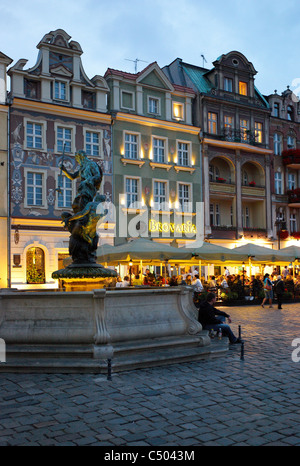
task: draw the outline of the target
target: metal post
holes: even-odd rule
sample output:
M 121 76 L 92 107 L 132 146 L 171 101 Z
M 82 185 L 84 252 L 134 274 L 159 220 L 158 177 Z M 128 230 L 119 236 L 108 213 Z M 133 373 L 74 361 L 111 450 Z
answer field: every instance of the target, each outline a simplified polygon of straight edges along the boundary
M 238 336 L 241 340 L 241 325 L 239 325 L 238 328 Z
M 240 359 L 243 360 L 244 360 L 244 343 L 242 340 L 241 347 L 241 354 Z
M 111 373 L 111 359 L 108 359 L 107 362 L 107 371 L 108 369 L 107 376 L 107 380 L 112 380 Z

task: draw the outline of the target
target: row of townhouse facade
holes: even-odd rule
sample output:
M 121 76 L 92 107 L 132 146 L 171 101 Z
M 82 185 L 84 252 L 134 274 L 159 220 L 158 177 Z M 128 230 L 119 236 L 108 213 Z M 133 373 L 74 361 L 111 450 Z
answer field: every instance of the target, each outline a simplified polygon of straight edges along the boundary
M 138 73 L 129 73 L 109 68 L 103 76 L 87 77 L 81 60 L 82 48 L 65 31 L 58 29 L 45 35 L 37 46 L 39 52 L 36 65 L 26 69 L 27 60 L 19 59 L 11 68 L 12 59 L 0 53 L 0 129 L 0 178 L 4 193 L 0 206 L 1 255 L 0 262 L 0 287 L 31 288 L 37 287 L 57 288 L 57 283 L 52 278 L 52 272 L 63 267 L 63 259 L 68 256 L 69 233 L 62 228 L 61 212 L 71 210 L 77 184 L 65 176 L 60 169 L 62 161 L 69 171 L 76 171 L 75 152 L 82 150 L 102 167 L 103 179 L 100 189 L 105 196 L 108 213 L 97 226 L 101 243 L 120 244 L 133 237 L 142 236 L 181 247 L 198 238 L 232 247 L 243 241 L 254 241 L 277 248 L 277 231 L 282 242 L 297 238 L 298 226 L 300 231 L 300 197 L 298 193 L 300 160 L 297 156 L 300 138 L 298 98 L 288 89 L 281 94 L 262 95 L 254 84 L 255 69 L 243 54 L 234 51 L 217 58 L 211 70 L 185 63 L 180 58 L 162 68 L 155 61 Z M 5 91 L 7 74 L 11 80 L 10 92 Z

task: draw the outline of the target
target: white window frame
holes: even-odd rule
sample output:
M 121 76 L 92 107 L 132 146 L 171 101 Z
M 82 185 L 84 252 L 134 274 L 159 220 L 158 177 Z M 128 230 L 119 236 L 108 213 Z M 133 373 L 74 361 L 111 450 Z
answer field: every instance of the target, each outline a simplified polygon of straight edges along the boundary
M 168 163 L 168 138 L 155 135 L 152 135 L 152 142 L 151 140 L 152 148 L 152 161 L 155 163 L 164 163 L 164 164 Z M 155 140 L 162 141 L 163 141 L 163 147 L 164 155 L 163 160 L 156 159 L 155 156 Z M 161 148 L 162 147 L 158 147 L 159 151 Z
M 24 149 L 27 150 L 46 152 L 47 150 L 46 142 L 46 138 L 47 122 L 42 120 L 39 120 L 24 118 Z M 33 147 L 28 146 L 27 141 L 27 135 L 28 137 L 27 128 L 27 124 L 29 123 L 34 125 L 37 124 L 42 126 L 42 136 L 41 134 L 42 142 L 42 146 L 41 148 Z
M 161 99 L 159 97 L 151 96 L 153 95 L 148 95 L 147 98 L 147 110 L 148 114 L 153 115 L 161 115 Z M 155 100 L 157 103 L 157 110 L 156 112 L 152 112 L 150 108 L 150 100 Z
M 24 167 L 25 190 L 24 207 L 29 209 L 33 208 L 40 209 L 45 209 L 47 208 L 46 201 L 46 188 L 47 174 L 47 170 L 40 169 L 38 168 L 33 167 L 35 168 Z M 28 173 L 41 174 L 42 176 L 42 186 L 41 184 L 42 192 L 42 205 L 36 204 L 28 204 L 28 187 L 31 186 L 28 182 Z
M 283 194 L 283 184 L 282 173 L 277 171 L 274 176 L 275 180 L 274 179 L 275 194 L 279 194 L 279 195 Z
M 223 87 L 224 91 L 229 92 L 233 92 L 233 79 L 228 77 L 224 77 L 223 80 Z M 228 86 L 227 84 L 232 84 Z
M 68 209 L 72 206 L 72 203 L 71 202 L 71 206 L 64 206 L 60 207 L 59 204 L 59 194 L 57 191 L 57 195 L 55 197 L 55 209 L 59 210 L 63 210 Z M 65 188 L 59 184 L 59 182 L 60 170 L 55 172 L 55 180 L 57 189 L 59 186 L 63 192 Z M 71 186 L 72 186 L 70 190 L 71 190 L 72 200 L 73 200 L 76 194 L 76 182 L 72 180 L 70 180 L 71 182 Z M 63 173 L 62 174 L 63 179 L 69 179 Z
M 290 233 L 296 232 L 297 230 L 297 220 L 296 215 L 295 213 L 291 213 L 290 216 Z
M 281 155 L 282 149 L 282 138 L 281 134 L 277 133 L 274 133 L 273 140 L 273 144 L 274 154 L 277 155 Z
M 132 160 L 140 160 L 141 158 L 140 152 L 141 150 L 141 134 L 137 132 L 125 130 L 123 132 L 123 157 Z M 126 154 L 126 135 L 131 135 L 136 136 L 137 155 L 136 159 L 135 157 L 128 157 Z M 136 143 L 130 142 L 127 143 L 130 144 L 134 144 Z
M 220 176 L 219 168 L 213 164 L 209 164 L 209 181 L 213 182 L 217 180 L 215 179 Z
M 119 92 L 121 92 L 121 108 L 128 110 L 134 110 L 135 108 L 135 93 L 131 91 L 124 89 L 123 89 Z M 123 94 L 131 94 L 132 96 L 132 107 L 128 107 L 124 105 L 123 104 Z
M 53 100 L 58 101 L 65 102 L 69 102 L 69 83 L 67 80 L 61 79 L 55 79 L 53 83 Z M 65 98 L 61 97 L 61 90 L 59 91 L 59 95 L 57 98 L 56 93 L 56 84 L 60 84 L 59 85 L 63 84 L 65 87 Z
M 172 101 L 172 118 L 178 121 L 183 121 L 185 118 L 185 107 L 184 103 L 176 101 Z M 179 115 L 176 115 L 175 113 L 175 109 L 177 106 L 179 110 L 180 108 Z
M 101 130 L 90 128 L 83 128 L 84 144 L 84 150 L 88 156 L 97 157 L 101 159 L 105 158 L 104 157 L 103 150 L 103 131 Z M 87 142 L 87 133 L 97 134 L 99 138 L 99 140 L 98 144 L 90 143 Z M 87 150 L 87 145 L 90 144 L 93 146 L 97 145 L 99 150 L 99 154 L 97 155 L 93 154 L 89 154 Z
M 210 222 L 211 226 L 220 226 L 220 220 L 221 220 L 219 204 L 217 203 L 210 203 L 209 208 L 210 218 Z
M 181 166 L 190 166 L 192 165 L 191 160 L 191 141 L 182 140 L 180 139 L 176 140 L 177 161 L 177 164 Z M 180 152 L 179 148 L 179 144 L 186 144 L 187 146 L 187 163 L 185 164 L 180 161 L 180 157 L 179 156 Z
M 131 208 L 135 209 L 141 208 L 142 194 L 142 184 L 141 177 L 131 176 L 124 176 L 124 190 L 125 208 Z M 128 202 L 127 196 L 128 194 L 132 195 L 132 193 L 128 193 L 127 190 L 127 180 L 136 180 L 137 182 L 137 200 L 132 203 L 132 201 L 129 206 L 127 200 Z
M 295 136 L 292 135 L 288 135 L 287 138 L 287 147 L 288 149 L 292 149 L 296 148 L 296 140 Z
M 294 173 L 288 173 L 288 189 L 291 190 L 296 188 L 296 174 Z
M 193 210 L 193 194 L 192 190 L 193 186 L 192 183 L 188 183 L 180 181 L 177 181 L 177 195 L 179 210 L 180 211 L 184 213 L 191 213 Z M 183 204 L 180 203 L 180 187 L 181 185 L 189 187 L 188 188 L 188 199 L 186 202 L 185 200 Z
M 70 154 L 74 154 L 75 152 L 75 140 L 76 128 L 74 125 L 70 125 L 62 124 L 55 122 L 54 126 L 55 130 L 55 149 L 54 149 L 56 153 L 62 153 L 63 151 L 58 148 L 58 129 L 61 128 L 65 130 L 71 130 L 71 141 L 70 139 L 71 144 L 71 148 L 70 152 L 65 151 L 65 153 Z M 65 137 L 64 136 L 62 140 L 63 142 L 65 141 Z
M 153 208 L 154 210 L 163 211 L 169 210 L 169 181 L 164 179 L 153 179 L 152 182 L 152 188 L 153 204 Z M 158 206 L 158 204 L 155 200 L 155 183 L 164 183 L 165 185 L 165 200 L 164 202 L 165 206 L 163 205 L 162 207 L 161 203 L 162 205 L 161 201 Z

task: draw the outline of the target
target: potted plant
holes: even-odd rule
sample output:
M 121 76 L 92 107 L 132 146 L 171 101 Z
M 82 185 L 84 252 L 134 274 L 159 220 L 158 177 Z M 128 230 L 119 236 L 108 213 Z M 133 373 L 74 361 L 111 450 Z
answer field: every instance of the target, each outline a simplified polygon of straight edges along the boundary
M 256 186 L 256 182 L 254 181 L 250 181 L 249 184 L 249 186 L 255 187 Z
M 221 183 L 225 183 L 227 181 L 225 179 L 221 177 L 217 177 L 216 180 L 216 181 Z

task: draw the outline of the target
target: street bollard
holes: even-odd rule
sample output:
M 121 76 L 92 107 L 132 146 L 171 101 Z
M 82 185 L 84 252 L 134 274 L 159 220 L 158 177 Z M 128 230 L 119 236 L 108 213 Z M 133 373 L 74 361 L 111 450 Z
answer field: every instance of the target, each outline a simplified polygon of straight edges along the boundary
M 244 360 L 244 343 L 242 340 L 241 347 L 241 352 L 240 359 L 243 360 Z
M 107 362 L 107 380 L 112 380 L 111 373 L 111 359 L 108 359 Z
M 238 336 L 240 340 L 241 338 L 241 325 L 239 325 L 238 328 Z

